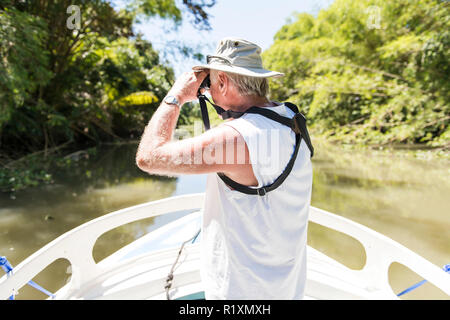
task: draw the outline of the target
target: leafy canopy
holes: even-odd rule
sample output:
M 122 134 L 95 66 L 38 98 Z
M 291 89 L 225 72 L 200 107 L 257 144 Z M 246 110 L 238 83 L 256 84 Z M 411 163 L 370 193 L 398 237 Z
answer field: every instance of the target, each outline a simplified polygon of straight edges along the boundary
M 272 82 L 272 95 L 281 100 L 291 100 L 300 105 L 312 123 L 317 133 L 339 141 L 375 144 L 402 143 L 427 143 L 434 146 L 449 147 L 450 135 L 449 125 L 450 117 L 450 84 L 448 80 L 450 55 L 450 14 L 448 1 L 430 0 L 404 0 L 394 1 L 372 0 L 336 0 L 328 9 L 320 11 L 317 17 L 304 13 L 295 15 L 293 22 L 286 24 L 276 33 L 273 46 L 264 53 L 264 60 L 268 68 L 283 72 L 287 75 L 280 80 Z

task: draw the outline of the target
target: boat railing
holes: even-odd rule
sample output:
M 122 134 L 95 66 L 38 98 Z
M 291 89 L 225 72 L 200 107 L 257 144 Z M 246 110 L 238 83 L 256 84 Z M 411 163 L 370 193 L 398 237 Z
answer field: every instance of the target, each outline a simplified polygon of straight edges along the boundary
M 53 262 L 61 258 L 67 259 L 71 265 L 72 274 L 67 288 L 67 292 L 78 289 L 82 284 L 87 282 L 101 274 L 103 270 L 101 266 L 94 261 L 93 254 L 93 248 L 98 238 L 104 233 L 126 224 L 140 220 L 179 211 L 200 209 L 203 205 L 204 193 L 171 197 L 138 205 L 107 214 L 81 225 L 55 239 L 20 263 L 14 268 L 13 273 L 0 278 L 0 300 L 5 300 L 22 287 Z
M 440 289 L 448 295 L 450 295 L 450 276 L 443 270 L 409 249 L 395 241 L 371 229 L 353 221 L 338 215 L 311 206 L 309 220 L 323 226 L 343 233 L 359 241 L 363 246 L 365 250 L 366 260 L 364 267 L 360 270 L 353 270 L 361 275 L 359 277 L 367 282 L 368 290 L 386 290 L 393 293 L 389 281 L 389 268 L 393 262 L 402 264 Z

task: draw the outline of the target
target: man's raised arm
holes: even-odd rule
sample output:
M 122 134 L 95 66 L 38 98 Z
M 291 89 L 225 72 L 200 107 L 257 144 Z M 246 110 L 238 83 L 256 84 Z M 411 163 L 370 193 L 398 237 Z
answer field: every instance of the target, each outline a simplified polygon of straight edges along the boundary
M 198 87 L 205 77 L 206 73 L 189 72 L 182 75 L 176 82 L 168 94 L 176 97 L 180 104 L 179 106 L 163 102 L 155 112 L 145 130 L 140 142 L 136 157 L 136 163 L 140 169 L 149 173 L 161 175 L 194 174 L 201 174 L 213 172 L 222 172 L 228 175 L 244 177 L 244 182 L 248 180 L 247 175 L 253 180 L 253 172 L 251 166 L 247 147 L 241 135 L 235 130 L 228 126 L 218 126 L 196 137 L 180 140 L 172 140 L 173 133 L 177 122 L 181 106 L 186 102 L 195 100 Z

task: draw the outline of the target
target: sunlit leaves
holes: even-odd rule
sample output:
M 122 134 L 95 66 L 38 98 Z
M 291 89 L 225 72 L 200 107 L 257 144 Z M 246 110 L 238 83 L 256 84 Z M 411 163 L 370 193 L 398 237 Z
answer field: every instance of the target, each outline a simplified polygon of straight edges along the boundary
M 397 143 L 426 143 L 448 147 L 448 128 L 450 121 L 450 84 L 448 80 L 450 55 L 450 10 L 445 1 L 429 0 L 422 1 L 412 0 L 391 1 L 371 0 L 352 1 L 348 0 L 337 0 L 326 10 L 322 10 L 315 18 L 306 14 L 298 14 L 295 20 L 282 27 L 275 37 L 273 46 L 263 54 L 267 68 L 284 72 L 286 77 L 271 82 L 271 92 L 278 100 L 289 100 L 298 104 L 314 126 L 315 130 L 338 140 L 348 142 L 364 142 L 372 144 Z
M 9 10 L 0 11 L 0 134 L 4 124 L 9 120 L 14 108 L 22 106 L 26 100 L 34 90 L 48 82 L 51 73 L 48 69 L 48 57 L 47 52 L 43 50 L 42 46 L 46 39 L 47 35 L 45 31 L 45 23 L 40 19 L 14 9 Z
M 136 92 L 122 98 L 118 101 L 120 105 L 124 106 L 151 105 L 151 104 L 159 101 L 159 100 L 156 95 L 152 92 L 147 91 L 143 91 L 141 92 Z

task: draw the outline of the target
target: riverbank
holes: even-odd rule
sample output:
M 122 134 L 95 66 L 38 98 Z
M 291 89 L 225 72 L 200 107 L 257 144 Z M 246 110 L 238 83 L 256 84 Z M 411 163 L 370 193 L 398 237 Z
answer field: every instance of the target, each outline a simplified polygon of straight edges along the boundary
M 0 192 L 5 193 L 9 193 L 13 198 L 15 192 L 42 185 L 50 185 L 55 183 L 55 176 L 63 172 L 76 171 L 82 176 L 90 177 L 93 173 L 88 170 L 83 170 L 84 165 L 89 159 L 97 154 L 99 148 L 110 145 L 136 144 L 140 141 L 135 139 L 111 143 L 104 143 L 96 145 L 85 145 L 67 144 L 57 149 L 38 152 L 28 155 L 16 160 L 2 163 L 0 170 Z M 405 144 L 377 146 L 379 145 L 373 145 L 340 143 L 337 141 L 330 142 L 326 137 L 315 134 L 314 130 L 311 130 L 311 136 L 317 153 L 330 148 L 338 148 L 345 150 L 369 153 L 379 156 L 387 156 L 397 158 L 414 158 L 429 161 L 447 161 L 450 165 L 450 151 L 442 148 L 435 148 L 424 145 L 409 145 Z M 183 137 L 195 135 L 194 125 L 186 125 L 178 127 L 176 133 Z M 219 123 L 213 116 L 211 122 L 213 126 Z M 201 124 L 198 124 L 201 131 Z M 200 119 L 196 120 L 200 123 Z

